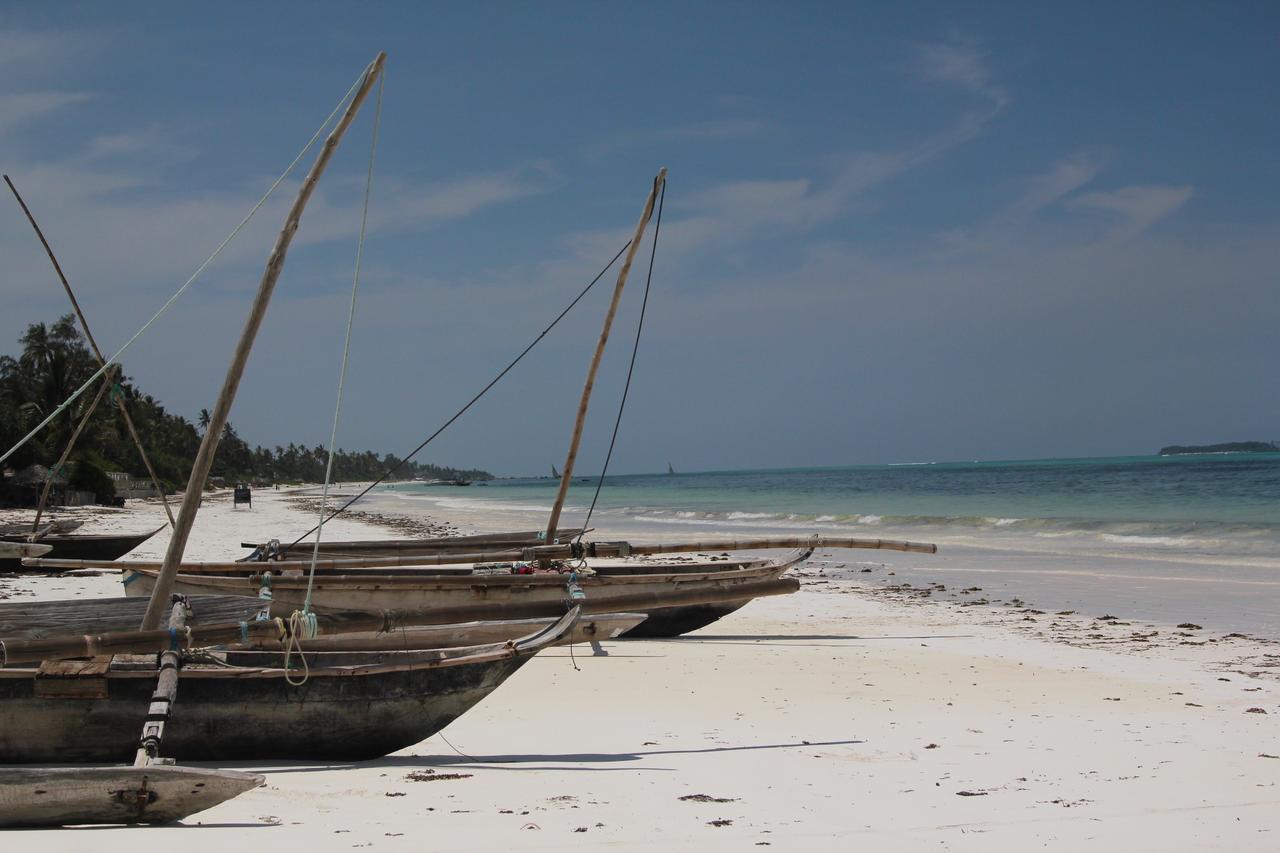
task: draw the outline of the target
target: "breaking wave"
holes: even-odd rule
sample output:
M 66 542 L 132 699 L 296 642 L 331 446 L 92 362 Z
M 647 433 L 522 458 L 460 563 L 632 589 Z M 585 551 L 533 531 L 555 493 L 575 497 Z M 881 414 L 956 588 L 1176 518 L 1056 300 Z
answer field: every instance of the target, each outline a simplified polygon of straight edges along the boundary
M 765 512 L 672 510 L 647 507 L 625 506 L 598 510 L 597 514 L 639 522 L 656 524 L 756 528 L 779 527 L 835 531 L 843 527 L 862 535 L 878 530 L 925 531 L 961 534 L 1012 534 L 1049 539 L 1080 537 L 1095 539 L 1114 544 L 1161 548 L 1211 548 L 1235 541 L 1271 545 L 1280 544 L 1280 524 L 1186 521 L 1125 521 L 1084 519 L 914 515 L 769 513 Z

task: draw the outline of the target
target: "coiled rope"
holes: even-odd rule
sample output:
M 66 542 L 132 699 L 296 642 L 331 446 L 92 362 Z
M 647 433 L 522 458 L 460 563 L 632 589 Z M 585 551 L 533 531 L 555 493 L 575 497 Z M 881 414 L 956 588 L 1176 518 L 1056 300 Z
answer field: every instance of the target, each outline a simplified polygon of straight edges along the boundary
M 290 616 L 287 626 L 279 618 L 275 620 L 279 626 L 284 653 L 284 676 L 288 684 L 295 687 L 300 687 L 306 684 L 309 679 L 309 666 L 301 645 L 301 639 L 311 640 L 317 636 L 318 628 L 316 614 L 294 610 Z M 291 659 L 295 651 L 302 662 L 303 674 L 302 679 L 293 679 L 290 667 Z
M 285 170 L 272 184 L 267 191 L 211 254 L 201 263 L 187 280 L 133 336 L 109 358 L 105 359 L 99 369 L 41 422 L 0 457 L 1 464 L 40 432 L 89 388 L 162 316 L 166 313 L 240 232 L 294 169 L 337 116 L 365 78 L 368 72 L 366 68 L 324 122 Z

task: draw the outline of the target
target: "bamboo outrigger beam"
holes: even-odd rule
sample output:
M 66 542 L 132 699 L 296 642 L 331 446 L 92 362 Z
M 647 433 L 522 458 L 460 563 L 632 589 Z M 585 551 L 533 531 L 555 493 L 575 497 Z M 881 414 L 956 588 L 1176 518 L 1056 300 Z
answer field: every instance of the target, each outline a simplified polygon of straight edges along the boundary
M 663 166 L 655 178 L 618 275 L 612 298 L 589 369 L 580 400 L 570 445 L 561 476 L 561 480 L 546 530 L 546 542 L 552 543 L 571 480 L 595 378 L 608 339 L 624 286 L 645 230 L 654 210 L 655 201 L 666 179 L 667 171 Z
M 134 763 L 134 767 L 145 767 L 157 761 L 165 729 L 178 688 L 178 675 L 181 664 L 181 653 L 178 644 L 171 642 L 169 646 L 160 652 L 157 685 L 152 697 L 147 716 L 144 722 Z M 186 627 L 187 604 L 183 596 L 174 596 L 169 625 L 169 634 L 173 637 L 180 636 Z
M 316 560 L 315 570 L 361 569 L 445 566 L 475 563 L 617 557 L 678 553 L 743 550 L 840 548 L 890 550 L 903 552 L 932 554 L 937 552 L 936 544 L 889 540 L 815 536 L 647 544 L 620 542 L 565 543 L 524 548 L 470 553 L 434 554 Z M 240 574 L 264 572 L 306 571 L 313 564 L 309 560 L 255 563 L 233 562 L 190 562 L 179 565 L 180 572 L 190 574 Z M 160 562 L 53 559 L 36 557 L 22 560 L 27 567 L 66 571 L 94 569 L 157 571 L 164 567 Z
M 251 309 L 227 372 L 222 389 L 213 409 L 184 493 L 182 504 L 148 608 L 141 625 L 142 630 L 153 629 L 158 626 L 173 587 L 185 547 L 222 432 L 227 420 L 256 335 L 264 317 L 276 283 L 283 268 L 289 246 L 299 226 L 302 213 L 336 148 L 382 70 L 387 55 L 380 52 L 370 66 L 343 115 L 326 140 L 302 185 L 268 259 Z
M 51 247 L 28 207 L 7 174 L 4 179 L 27 218 L 45 250 L 81 324 L 87 339 L 100 366 L 105 365 L 105 359 L 92 333 L 87 320 Z M 171 527 L 176 523 L 163 487 L 142 443 L 122 395 L 114 399 L 128 430 L 152 481 L 161 497 L 164 509 Z M 110 376 L 106 375 L 103 380 L 110 384 Z

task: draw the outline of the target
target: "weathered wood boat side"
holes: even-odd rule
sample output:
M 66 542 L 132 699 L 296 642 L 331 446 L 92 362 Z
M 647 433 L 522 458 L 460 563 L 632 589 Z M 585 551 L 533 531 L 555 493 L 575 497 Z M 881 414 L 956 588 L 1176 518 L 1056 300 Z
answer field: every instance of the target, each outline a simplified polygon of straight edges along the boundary
M 0 602 L 0 666 L 12 641 L 54 638 L 70 634 L 91 635 L 134 629 L 148 602 L 141 598 L 118 597 L 37 602 Z M 361 651 L 438 649 L 504 643 L 532 635 L 558 621 L 558 616 L 505 620 L 492 620 L 430 625 L 398 625 L 392 632 L 345 632 L 336 636 L 327 633 L 306 641 L 307 650 Z M 288 618 L 291 608 L 278 606 L 270 615 L 270 603 L 254 596 L 187 596 L 191 612 L 186 621 L 189 627 L 258 620 L 262 614 Z M 581 643 L 616 638 L 644 620 L 645 613 L 614 612 L 582 617 L 559 643 Z M 269 641 L 254 641 L 249 648 L 280 651 L 282 643 L 274 638 Z
M 494 605 L 552 605 L 564 601 L 567 575 L 555 572 L 528 574 L 437 574 L 426 568 L 420 573 L 400 569 L 395 574 L 368 570 L 337 574 L 318 572 L 312 590 L 312 606 L 318 610 L 376 610 L 449 608 L 484 602 Z M 624 636 L 669 637 L 704 626 L 748 603 L 752 597 L 730 598 L 733 588 L 775 579 L 808 557 L 811 551 L 800 550 L 784 558 L 708 564 L 637 564 L 596 566 L 596 574 L 578 576 L 590 613 L 607 612 L 614 599 L 640 593 L 661 594 L 701 589 L 722 591 L 724 599 L 713 604 L 643 607 L 649 618 Z M 264 582 L 258 574 L 236 575 L 178 574 L 174 590 L 189 594 L 257 595 Z M 299 575 L 272 576 L 270 586 L 276 604 L 300 606 L 306 594 L 307 579 Z M 155 575 L 153 570 L 129 569 L 123 577 L 127 596 L 149 596 Z
M 53 637 L 69 633 L 80 634 L 95 634 L 136 628 L 148 602 L 142 598 L 113 597 L 43 601 L 7 601 L 0 604 L 0 639 Z M 189 625 L 254 619 L 257 613 L 270 604 L 254 596 L 191 596 L 188 600 L 192 608 Z
M 558 642 L 571 632 L 579 616 L 576 609 L 552 625 L 518 641 L 456 649 L 354 652 L 306 652 L 309 673 L 301 687 L 287 683 L 279 652 L 233 651 L 191 658 L 179 672 L 182 703 L 165 728 L 165 751 L 177 759 L 213 761 L 279 759 L 318 760 L 360 760 L 378 757 L 412 745 L 436 733 L 489 694 L 537 652 Z M 49 662 L 38 668 L 0 669 L 0 708 L 7 723 L 0 727 L 0 762 L 9 764 L 125 761 L 138 749 L 136 731 L 144 720 L 155 684 L 154 656 L 120 656 L 107 660 Z M 305 675 L 296 657 L 291 676 L 297 681 Z

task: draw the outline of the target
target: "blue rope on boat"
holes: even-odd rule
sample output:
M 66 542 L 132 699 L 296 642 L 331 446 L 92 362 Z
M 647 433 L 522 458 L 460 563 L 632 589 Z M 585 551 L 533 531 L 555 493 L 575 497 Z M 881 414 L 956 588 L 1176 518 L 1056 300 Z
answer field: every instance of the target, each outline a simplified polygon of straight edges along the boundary
M 570 572 L 566 584 L 566 590 L 572 603 L 586 600 L 586 592 L 580 587 L 576 570 Z
M 170 651 L 180 651 L 181 645 L 178 638 L 179 636 L 177 629 L 171 627 L 168 629 L 170 637 Z

